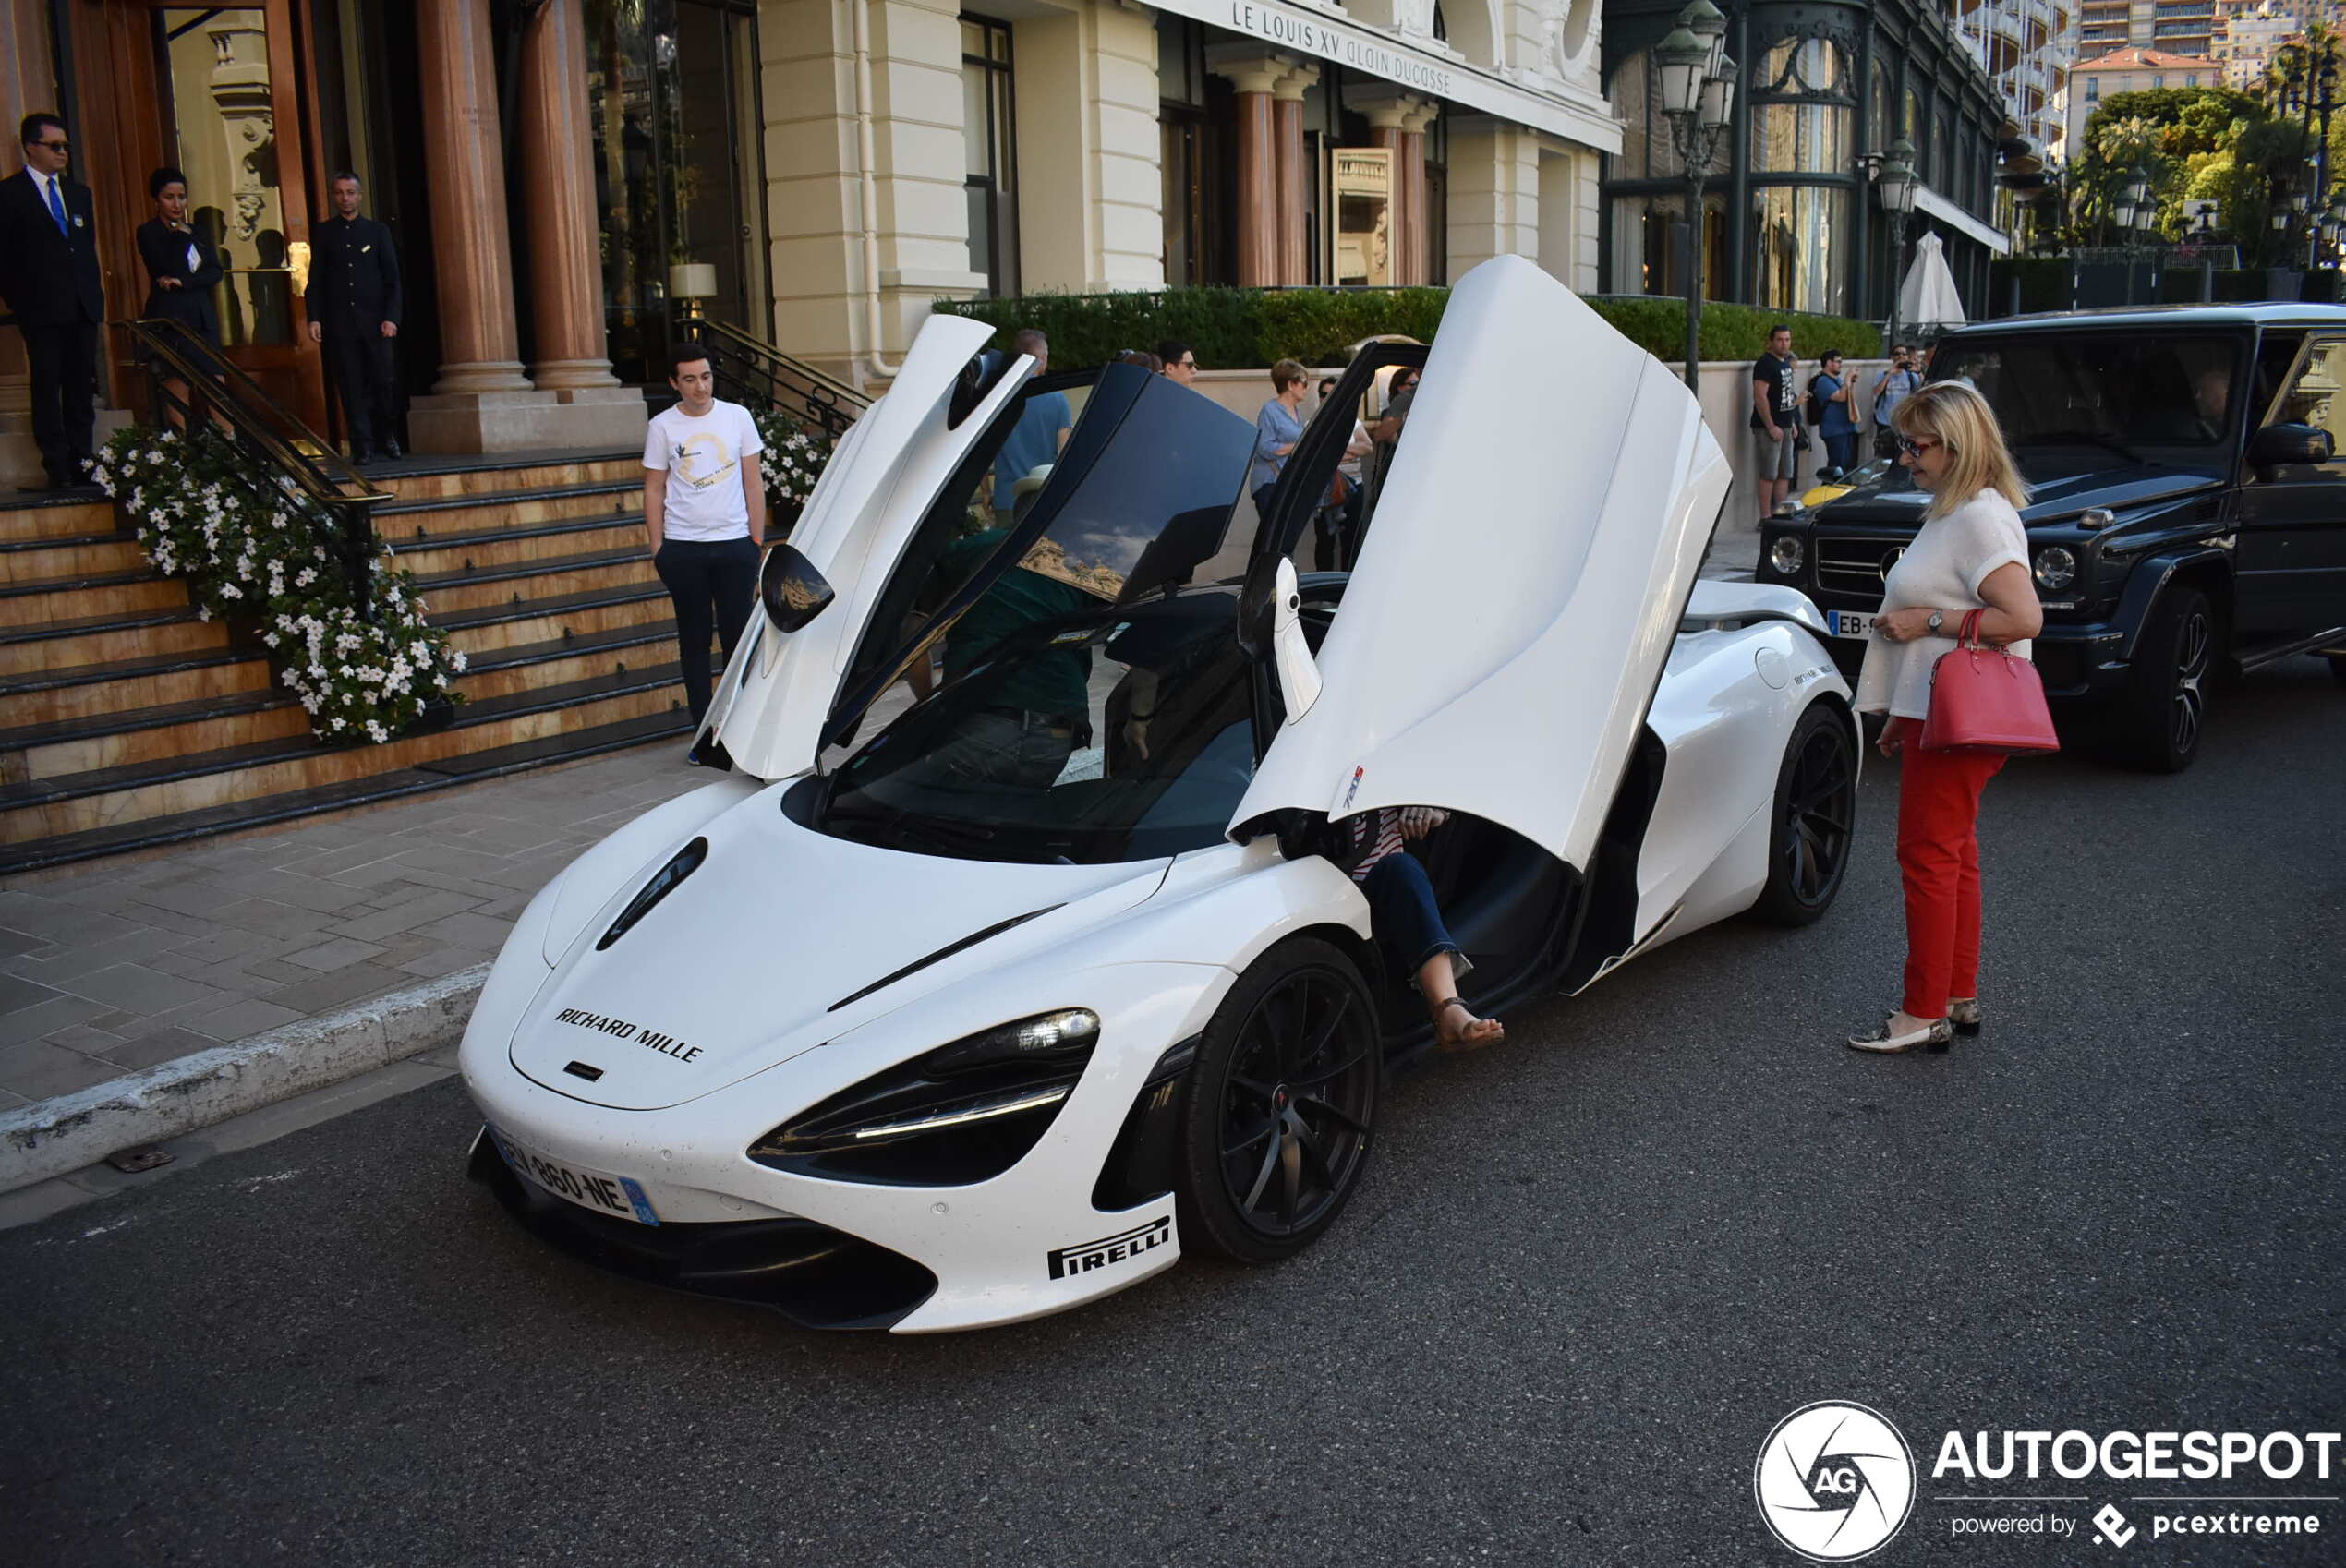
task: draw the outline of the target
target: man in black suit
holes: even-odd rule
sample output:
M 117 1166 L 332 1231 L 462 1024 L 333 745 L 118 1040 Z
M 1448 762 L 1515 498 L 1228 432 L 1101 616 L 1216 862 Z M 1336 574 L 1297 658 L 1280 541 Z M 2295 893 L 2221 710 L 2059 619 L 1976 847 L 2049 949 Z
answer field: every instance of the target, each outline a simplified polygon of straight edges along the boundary
M 335 391 L 350 437 L 355 463 L 401 456 L 394 426 L 393 352 L 403 304 L 400 271 L 391 233 L 385 223 L 357 215 L 363 191 L 357 175 L 342 171 L 329 184 L 335 215 L 313 230 L 313 263 L 305 300 L 311 339 L 323 344 L 326 375 Z
M 105 310 L 95 246 L 91 193 L 66 175 L 70 145 L 66 124 L 54 115 L 33 114 L 19 126 L 25 168 L 0 183 L 0 291 L 22 334 L 29 362 L 33 432 L 54 488 L 81 484 L 93 453 L 98 327 Z

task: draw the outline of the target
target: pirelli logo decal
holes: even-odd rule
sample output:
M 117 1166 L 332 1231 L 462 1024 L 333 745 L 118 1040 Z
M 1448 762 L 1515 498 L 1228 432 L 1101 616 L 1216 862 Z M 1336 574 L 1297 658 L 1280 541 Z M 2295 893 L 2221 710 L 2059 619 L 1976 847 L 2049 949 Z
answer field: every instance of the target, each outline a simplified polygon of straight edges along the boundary
M 1057 1280 L 1125 1262 L 1169 1242 L 1172 1218 L 1169 1214 L 1109 1236 L 1047 1252 L 1048 1277 Z

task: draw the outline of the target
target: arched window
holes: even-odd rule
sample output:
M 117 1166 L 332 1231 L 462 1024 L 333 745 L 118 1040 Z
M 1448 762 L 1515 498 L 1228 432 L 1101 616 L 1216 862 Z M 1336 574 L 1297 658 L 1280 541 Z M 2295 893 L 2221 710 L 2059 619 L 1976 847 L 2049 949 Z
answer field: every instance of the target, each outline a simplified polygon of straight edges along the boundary
M 1824 39 L 1781 42 L 1767 53 L 1753 89 L 1750 168 L 1756 175 L 1771 173 L 1846 174 L 1850 166 L 1855 93 L 1838 48 Z

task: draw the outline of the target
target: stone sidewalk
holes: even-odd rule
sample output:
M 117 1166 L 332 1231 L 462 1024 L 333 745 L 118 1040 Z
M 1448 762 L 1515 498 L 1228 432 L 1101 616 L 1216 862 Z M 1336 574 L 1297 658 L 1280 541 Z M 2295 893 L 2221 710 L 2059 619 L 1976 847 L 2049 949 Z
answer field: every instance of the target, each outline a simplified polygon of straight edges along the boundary
M 0 884 L 0 1111 L 54 1097 L 422 983 L 492 959 L 528 898 L 582 850 L 649 807 L 713 780 L 714 774 L 684 764 L 681 743 L 669 742 L 247 837 L 207 841 Z

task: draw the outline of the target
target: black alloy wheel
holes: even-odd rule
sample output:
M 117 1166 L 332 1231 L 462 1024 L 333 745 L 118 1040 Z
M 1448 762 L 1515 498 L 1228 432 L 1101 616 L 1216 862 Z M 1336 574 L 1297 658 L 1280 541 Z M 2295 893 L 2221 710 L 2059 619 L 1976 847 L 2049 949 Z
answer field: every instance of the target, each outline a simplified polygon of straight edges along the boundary
M 1774 798 L 1769 879 L 1752 911 L 1758 918 L 1782 925 L 1807 925 L 1824 915 L 1845 880 L 1856 814 L 1856 756 L 1849 720 L 1828 703 L 1812 704 L 1795 727 L 1782 762 Z
M 2207 692 L 2216 650 L 2216 616 L 2207 596 L 2195 587 L 2178 587 L 2172 601 L 2143 636 L 2134 662 L 2131 744 L 2136 762 L 2152 772 L 2179 773 L 2189 766 L 2201 750 L 2207 713 Z
M 1373 1004 L 1354 965 L 1332 944 L 1306 936 L 1283 943 L 1248 968 L 1208 1025 L 1188 1085 L 1179 1204 L 1184 1242 L 1247 1263 L 1275 1260 L 1302 1249 L 1331 1224 L 1360 1182 L 1369 1154 L 1382 1075 L 1382 1048 Z

